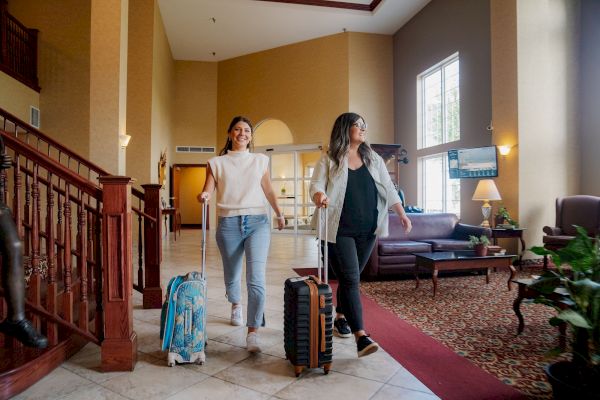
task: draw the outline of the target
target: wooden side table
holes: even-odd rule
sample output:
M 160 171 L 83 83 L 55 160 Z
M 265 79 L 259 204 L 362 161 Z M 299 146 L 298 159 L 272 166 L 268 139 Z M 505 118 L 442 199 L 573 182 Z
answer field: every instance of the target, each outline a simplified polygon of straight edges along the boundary
M 525 250 L 526 246 L 525 242 L 523 238 L 523 233 L 527 228 L 516 228 L 512 229 L 500 228 L 492 228 L 492 236 L 493 244 L 497 245 L 498 240 L 496 239 L 503 238 L 512 238 L 519 239 L 521 244 L 521 251 L 519 254 L 519 266 L 522 270 L 522 257 Z
M 519 279 L 511 281 L 517 284 L 518 288 L 518 294 L 513 303 L 513 309 L 518 319 L 518 324 L 517 335 L 522 333 L 525 325 L 523 316 L 520 310 L 520 305 L 524 299 L 534 299 L 540 296 L 540 292 L 528 285 L 534 280 L 532 279 Z M 558 327 L 559 331 L 559 347 L 564 350 L 566 347 L 566 323 L 562 322 Z M 553 300 L 558 300 L 564 297 L 564 288 L 557 288 L 549 297 Z
M 167 216 L 171 215 L 173 219 L 173 228 L 174 238 L 176 242 L 177 236 L 178 231 L 180 236 L 181 232 L 181 216 L 178 208 L 174 207 L 168 207 L 170 208 L 165 208 L 161 210 L 162 214 L 164 215 L 165 235 L 166 236 L 168 235 L 168 231 Z

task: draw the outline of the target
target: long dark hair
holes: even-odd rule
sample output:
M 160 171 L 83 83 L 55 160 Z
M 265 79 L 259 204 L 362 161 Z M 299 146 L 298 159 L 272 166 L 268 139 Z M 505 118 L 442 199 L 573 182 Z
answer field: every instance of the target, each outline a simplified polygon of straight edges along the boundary
M 254 132 L 252 122 L 247 118 L 243 116 L 235 116 L 232 120 L 227 131 L 229 134 L 237 123 L 244 122 L 249 125 L 252 135 L 251 141 L 248 144 L 247 148 L 250 148 L 252 151 L 254 138 L 253 134 Z M 228 134 L 226 143 L 224 147 L 220 150 L 219 155 L 220 156 L 227 154 L 228 150 L 231 150 L 233 146 L 230 138 Z
M 331 134 L 328 154 L 334 161 L 338 170 L 339 170 L 341 162 L 348 152 L 350 144 L 350 130 L 353 124 L 357 123 L 359 119 L 365 120 L 359 115 L 351 112 L 342 114 L 338 117 L 334 123 Z M 367 142 L 359 144 L 358 152 L 364 164 L 370 166 L 372 159 L 372 150 L 370 146 Z

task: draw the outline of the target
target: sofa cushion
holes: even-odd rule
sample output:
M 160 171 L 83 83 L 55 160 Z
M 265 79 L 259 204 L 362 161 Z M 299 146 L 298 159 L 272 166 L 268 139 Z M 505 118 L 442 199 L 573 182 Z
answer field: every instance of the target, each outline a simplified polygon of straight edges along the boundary
M 433 251 L 444 251 L 467 250 L 471 250 L 470 246 L 468 241 L 452 239 L 424 239 L 421 241 L 431 244 Z
M 402 264 L 407 264 L 414 265 L 416 257 L 411 254 L 407 253 L 403 255 L 385 256 L 379 258 L 379 265 Z
M 408 236 L 408 240 L 419 241 L 423 239 L 451 238 L 454 232 L 456 224 L 458 223 L 458 218 L 455 214 L 445 213 L 433 213 L 429 214 L 414 214 L 408 215 L 412 223 L 412 229 Z
M 407 240 L 401 241 L 380 241 L 378 250 L 380 256 L 394 255 L 403 254 L 407 254 L 421 252 L 431 252 L 431 245 L 427 243 L 411 241 Z

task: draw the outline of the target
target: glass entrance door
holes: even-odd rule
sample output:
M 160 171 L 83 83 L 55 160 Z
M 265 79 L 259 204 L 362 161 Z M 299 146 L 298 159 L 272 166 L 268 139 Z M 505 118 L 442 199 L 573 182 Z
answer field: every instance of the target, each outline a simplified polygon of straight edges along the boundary
M 294 149 L 291 145 L 284 149 L 264 149 L 262 152 L 270 157 L 271 177 L 274 191 L 277 195 L 278 202 L 285 218 L 285 226 L 282 232 L 291 233 L 315 233 L 311 226 L 311 221 L 315 208 L 310 198 L 309 190 L 311 177 L 316 163 L 320 157 L 321 153 L 317 146 L 310 149 Z M 273 217 L 272 224 L 273 232 L 279 232 L 276 228 L 278 223 Z

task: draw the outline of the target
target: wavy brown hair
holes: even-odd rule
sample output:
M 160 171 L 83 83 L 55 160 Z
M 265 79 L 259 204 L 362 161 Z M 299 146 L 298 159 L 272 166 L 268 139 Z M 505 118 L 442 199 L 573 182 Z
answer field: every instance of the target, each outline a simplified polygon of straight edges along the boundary
M 251 121 L 247 118 L 243 116 L 235 116 L 232 120 L 227 131 L 229 134 L 237 123 L 244 122 L 250 126 L 252 136 L 251 140 L 248 144 L 247 148 L 252 150 L 253 148 L 254 133 L 254 129 Z M 219 155 L 220 156 L 227 154 L 228 151 L 232 149 L 232 142 L 228 134 L 226 143 L 224 147 L 220 150 Z
M 361 119 L 365 122 L 364 118 L 357 114 L 349 112 L 340 115 L 334 123 L 331 134 L 328 154 L 336 164 L 337 169 L 339 170 L 341 162 L 348 152 L 350 144 L 350 128 Z M 359 146 L 358 151 L 362 161 L 368 168 L 371 164 L 372 160 L 372 150 L 370 146 L 366 141 Z

